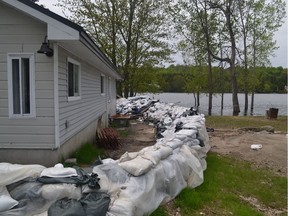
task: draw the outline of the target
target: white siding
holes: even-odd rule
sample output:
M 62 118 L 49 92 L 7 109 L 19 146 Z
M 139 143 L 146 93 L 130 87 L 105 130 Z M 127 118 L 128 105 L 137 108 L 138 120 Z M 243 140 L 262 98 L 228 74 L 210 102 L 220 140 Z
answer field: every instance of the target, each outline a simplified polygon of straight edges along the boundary
M 0 3 L 0 148 L 37 148 L 42 149 L 55 147 L 55 132 L 54 127 L 55 123 L 54 118 L 54 106 L 53 67 L 53 58 L 50 58 L 42 54 L 38 54 L 37 51 L 40 47 L 46 34 L 47 27 L 46 24 L 39 22 L 31 17 L 9 7 L 2 3 Z M 8 104 L 8 87 L 7 64 L 7 53 L 35 53 L 35 91 L 36 113 L 36 118 L 18 119 L 9 119 Z
M 76 133 L 80 131 L 92 122 L 98 120 L 103 114 L 106 119 L 107 113 L 106 111 L 107 107 L 107 100 L 105 95 L 101 95 L 100 83 L 100 79 L 102 71 L 98 71 L 97 68 L 93 67 L 85 62 L 69 53 L 63 49 L 59 49 L 59 104 L 60 134 L 60 143 L 62 144 L 69 139 Z M 67 58 L 69 57 L 73 59 L 80 63 L 81 69 L 80 91 L 80 95 L 81 99 L 74 101 L 68 101 L 67 71 Z M 68 127 L 64 124 L 68 121 Z

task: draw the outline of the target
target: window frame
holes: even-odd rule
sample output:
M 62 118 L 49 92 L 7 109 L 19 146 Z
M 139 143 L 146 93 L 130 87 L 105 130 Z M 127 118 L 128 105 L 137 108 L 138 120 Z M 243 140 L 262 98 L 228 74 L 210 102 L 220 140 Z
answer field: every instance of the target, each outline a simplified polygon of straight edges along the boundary
M 73 101 L 80 100 L 81 98 L 81 66 L 80 62 L 77 61 L 69 57 L 67 57 L 67 94 L 68 102 Z M 74 64 L 72 65 L 77 65 L 78 67 L 78 95 L 76 96 L 69 96 L 69 63 Z M 75 93 L 74 91 L 73 93 Z
M 9 114 L 9 118 L 35 118 L 36 116 L 35 95 L 35 57 L 34 53 L 8 53 L 7 56 L 7 61 L 8 83 L 8 96 Z M 20 100 L 20 114 L 15 114 L 14 111 L 14 106 L 13 79 L 13 73 L 12 60 L 16 59 L 20 60 L 24 58 L 28 58 L 29 60 L 29 96 L 30 104 L 29 108 L 31 113 L 27 114 L 23 113 L 22 103 L 23 99 L 23 94 L 20 94 L 19 98 Z M 21 86 L 20 91 L 22 93 L 23 86 L 23 82 L 19 82 L 19 86 Z M 18 73 L 21 80 L 22 75 L 19 69 Z
M 103 74 L 101 74 L 100 79 L 100 93 L 103 97 L 105 94 L 105 75 Z

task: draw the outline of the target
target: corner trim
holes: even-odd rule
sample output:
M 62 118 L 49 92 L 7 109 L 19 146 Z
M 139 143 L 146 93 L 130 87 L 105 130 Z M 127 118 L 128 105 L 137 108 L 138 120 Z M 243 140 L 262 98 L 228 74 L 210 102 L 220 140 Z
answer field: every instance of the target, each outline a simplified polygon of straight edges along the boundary
M 58 64 L 59 58 L 58 45 L 57 43 L 53 43 L 54 55 L 53 59 L 54 67 L 54 104 L 55 122 L 55 147 L 58 148 L 60 147 L 60 141 L 59 116 L 59 95 L 58 76 L 58 70 L 59 62 Z

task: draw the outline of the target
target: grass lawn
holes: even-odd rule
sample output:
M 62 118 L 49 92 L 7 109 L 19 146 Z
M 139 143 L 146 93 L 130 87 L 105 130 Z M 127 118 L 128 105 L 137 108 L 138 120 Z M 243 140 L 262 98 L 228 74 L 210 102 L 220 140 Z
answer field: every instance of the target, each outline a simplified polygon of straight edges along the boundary
M 277 131 L 287 132 L 287 116 L 280 116 L 279 115 L 277 119 L 268 119 L 264 116 L 206 116 L 206 126 L 209 127 L 213 128 L 230 129 L 235 129 L 243 127 L 258 127 L 265 126 L 269 125 L 275 128 L 276 132 Z
M 100 148 L 96 148 L 95 145 L 94 145 L 90 143 L 85 143 L 80 149 L 73 153 L 71 157 L 76 158 L 77 160 L 78 165 L 88 165 L 95 161 L 98 157 L 104 158 L 102 157 L 104 156 L 105 158 L 105 150 Z
M 269 170 L 259 169 L 256 170 L 251 167 L 249 163 L 238 161 L 232 158 L 222 156 L 215 153 L 208 153 L 207 161 L 208 167 L 204 174 L 204 183 L 195 189 L 191 189 L 187 188 L 183 190 L 175 200 L 175 208 L 181 207 L 181 216 L 211 215 L 225 215 L 250 216 L 265 215 L 245 199 L 259 200 L 255 203 L 263 206 L 260 208 L 285 210 L 287 206 L 287 178 L 278 176 L 270 171 Z M 160 206 L 151 216 L 168 216 L 167 210 Z M 283 213 L 282 215 L 287 215 L 287 213 Z

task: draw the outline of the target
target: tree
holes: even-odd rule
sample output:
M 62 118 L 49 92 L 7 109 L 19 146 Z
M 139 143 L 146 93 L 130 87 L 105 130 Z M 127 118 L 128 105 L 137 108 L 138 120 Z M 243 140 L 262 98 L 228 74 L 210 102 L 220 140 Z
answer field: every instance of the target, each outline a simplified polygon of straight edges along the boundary
M 179 0 L 175 6 L 171 7 L 170 12 L 172 12 L 174 19 L 173 19 L 176 26 L 176 31 L 181 34 L 184 39 L 179 42 L 179 48 L 182 50 L 183 56 L 189 56 L 185 59 L 187 63 L 192 62 L 196 66 L 204 66 L 208 63 L 208 78 L 207 83 L 209 95 L 208 110 L 208 114 L 211 115 L 212 105 L 213 84 L 212 79 L 212 60 L 210 52 L 207 52 L 207 50 L 213 50 L 212 45 L 211 38 L 215 30 L 216 23 L 215 22 L 215 14 L 211 13 L 207 13 L 207 1 L 202 1 L 194 0 L 189 3 L 187 1 Z M 186 82 L 186 85 L 191 86 L 194 82 L 190 79 L 192 83 L 190 84 Z M 199 99 L 199 89 L 197 93 Z M 188 89 L 192 90 L 190 86 Z
M 149 0 L 98 0 L 94 1 L 88 0 L 63 0 L 57 4 L 65 11 L 70 11 L 68 18 L 84 27 L 85 29 L 100 47 L 103 51 L 119 69 L 124 79 L 119 88 L 120 94 L 124 91 L 124 96 L 127 97 L 134 94 L 134 88 L 133 80 L 138 69 L 146 64 L 155 65 L 159 64 L 161 61 L 169 59 L 171 52 L 167 38 L 169 29 L 166 23 L 168 18 L 164 11 L 166 9 L 160 6 L 168 4 L 168 0 L 161 0 L 157 1 Z
M 280 0 L 276 0 L 268 3 L 264 0 L 258 0 L 253 4 L 251 24 L 252 26 L 252 30 L 251 34 L 252 36 L 251 53 L 250 51 L 252 62 L 251 60 L 251 64 L 254 73 L 256 69 L 256 66 L 260 66 L 270 64 L 269 58 L 277 48 L 276 43 L 273 39 L 274 32 L 281 26 L 283 22 L 283 18 L 285 17 L 285 1 Z M 252 87 L 251 108 L 251 112 L 253 111 L 254 101 L 254 90 Z M 273 19 L 270 18 L 273 17 Z
M 274 45 L 277 43 L 273 40 L 273 35 L 276 30 L 282 25 L 283 19 L 285 15 L 285 2 L 281 0 L 270 2 L 263 0 L 238 0 L 239 16 L 240 20 L 239 25 L 239 34 L 240 32 L 239 44 L 243 44 L 243 48 L 241 51 L 241 47 L 238 47 L 241 52 L 239 52 L 241 60 L 244 67 L 244 82 L 245 102 L 245 106 L 244 111 L 247 112 L 248 106 L 248 95 L 249 87 L 248 82 L 249 72 L 248 68 L 255 68 L 256 66 L 269 65 L 270 63 L 269 58 L 273 52 L 273 51 L 278 48 Z M 252 102 L 254 99 L 254 93 L 252 87 Z M 253 110 L 253 103 L 250 104 Z M 242 54 L 244 58 L 241 58 Z

